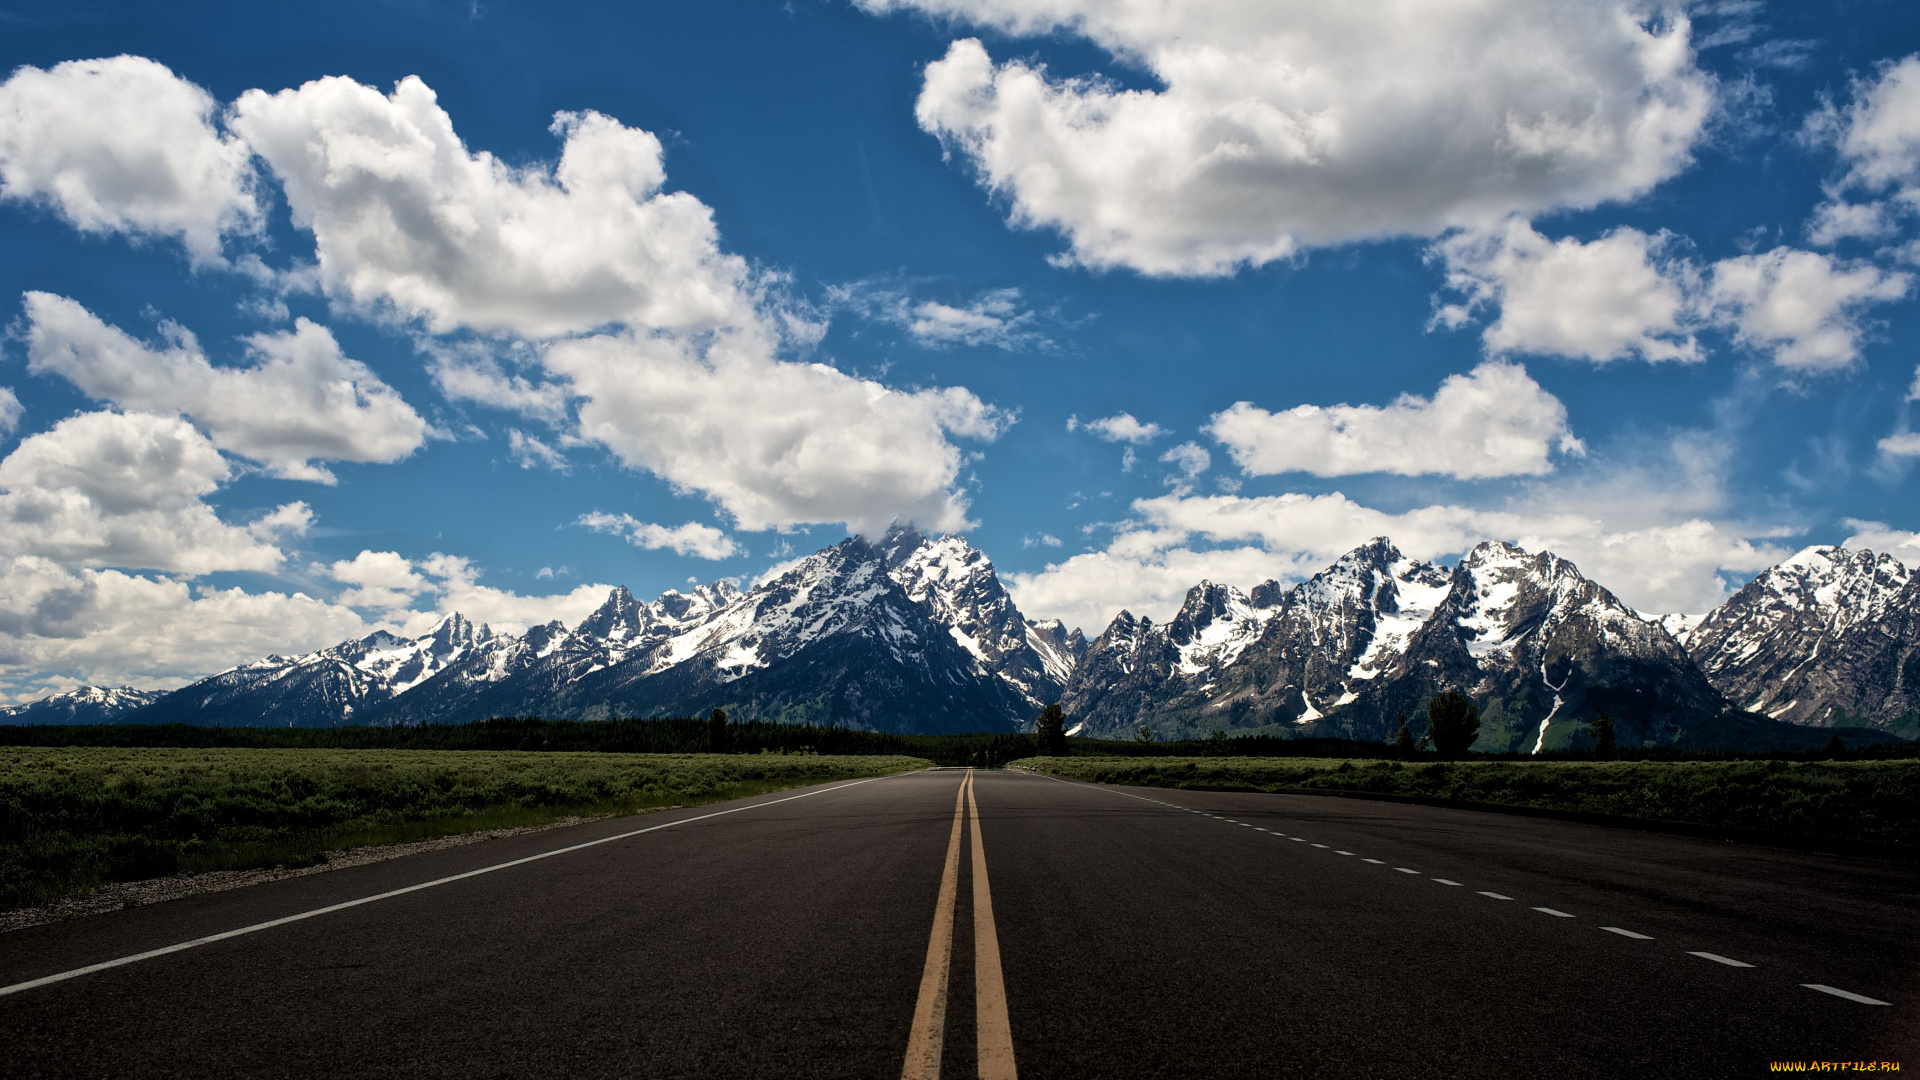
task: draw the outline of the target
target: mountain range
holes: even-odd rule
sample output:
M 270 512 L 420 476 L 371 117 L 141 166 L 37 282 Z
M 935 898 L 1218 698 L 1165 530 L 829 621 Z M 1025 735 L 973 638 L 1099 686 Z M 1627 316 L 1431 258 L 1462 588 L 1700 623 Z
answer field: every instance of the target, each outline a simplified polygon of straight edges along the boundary
M 1424 732 L 1426 700 L 1445 689 L 1467 692 L 1483 710 L 1477 750 L 1520 753 L 1585 747 L 1596 715 L 1612 715 L 1621 744 L 1735 748 L 1819 744 L 1836 725 L 1872 742 L 1920 736 L 1920 709 L 1912 689 L 1920 675 L 1920 581 L 1892 556 L 1828 547 L 1810 548 L 1758 576 L 1713 613 L 1645 618 L 1559 556 L 1488 541 L 1449 567 L 1406 557 L 1386 537 L 1371 540 L 1304 582 L 1239 588 L 1201 581 L 1165 625 L 1122 611 L 1093 642 L 1059 624 L 1024 618 L 987 558 L 961 538 L 896 527 L 876 541 L 855 536 L 772 571 L 747 590 L 725 581 L 641 602 L 622 586 L 576 627 L 554 622 L 505 635 L 451 613 L 419 639 L 382 631 L 305 655 L 263 657 L 166 694 L 85 689 L 6 710 L 12 721 L 311 725 L 457 722 L 504 715 L 598 718 L 700 714 L 717 706 L 740 718 L 837 724 L 904 734 L 1023 729 L 1044 704 L 1060 700 L 1076 734 L 1114 738 L 1203 736 L 1218 731 L 1377 740 Z

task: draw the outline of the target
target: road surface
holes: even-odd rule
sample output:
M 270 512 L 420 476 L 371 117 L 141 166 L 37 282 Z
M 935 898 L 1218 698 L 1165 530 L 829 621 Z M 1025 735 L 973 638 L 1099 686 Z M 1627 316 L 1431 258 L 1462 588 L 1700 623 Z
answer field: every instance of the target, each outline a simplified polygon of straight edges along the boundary
M 820 787 L 538 833 L 0 935 L 0 1076 L 781 1077 L 1574 1077 L 1762 1075 L 1773 1061 L 1897 1061 L 1920 1068 L 1920 868 L 1479 812 L 1329 798 L 1102 787 L 1018 772 L 941 770 Z

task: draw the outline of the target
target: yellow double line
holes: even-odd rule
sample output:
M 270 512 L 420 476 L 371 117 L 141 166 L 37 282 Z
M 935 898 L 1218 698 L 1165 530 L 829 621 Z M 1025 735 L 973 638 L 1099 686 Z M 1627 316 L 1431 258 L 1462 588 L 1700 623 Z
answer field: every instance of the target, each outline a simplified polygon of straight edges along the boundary
M 968 769 L 958 793 L 944 870 L 904 1067 L 901 1080 L 939 1080 L 945 1029 L 963 822 L 971 821 L 977 1063 L 980 1080 L 1015 1080 L 1017 1075 L 977 805 L 973 795 L 974 772 Z

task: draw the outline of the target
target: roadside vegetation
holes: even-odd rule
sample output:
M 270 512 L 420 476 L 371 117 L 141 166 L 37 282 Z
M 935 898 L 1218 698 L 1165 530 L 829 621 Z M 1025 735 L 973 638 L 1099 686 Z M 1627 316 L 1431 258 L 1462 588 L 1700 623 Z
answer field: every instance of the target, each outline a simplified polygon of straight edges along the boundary
M 208 871 L 315 865 L 335 850 L 549 822 L 571 816 L 607 815 L 715 801 L 835 780 L 887 774 L 928 766 L 927 760 L 897 754 L 823 755 L 814 753 L 644 754 L 527 751 L 61 745 L 0 747 L 0 909 L 38 905 L 112 882 Z
M 1905 846 L 1920 853 L 1920 760 L 1587 761 L 1488 760 L 1426 763 L 1374 759 L 1211 757 L 1075 757 L 1036 757 L 1019 763 L 1040 772 L 1103 783 L 1183 788 L 1225 788 L 1266 791 L 1296 789 L 1331 790 L 1602 815 L 1654 822 L 1687 823 L 1795 839 Z
M 542 752 L 798 754 L 911 756 L 946 765 L 997 765 L 1036 753 L 1034 736 L 1003 733 L 939 735 L 898 735 L 827 726 L 725 720 L 716 728 L 711 715 L 702 718 L 620 719 L 605 721 L 548 720 L 536 717 L 512 717 L 458 724 L 383 727 L 351 726 L 320 728 L 256 727 L 215 727 L 180 724 L 154 725 L 64 725 L 0 726 L 0 746 L 359 749 Z

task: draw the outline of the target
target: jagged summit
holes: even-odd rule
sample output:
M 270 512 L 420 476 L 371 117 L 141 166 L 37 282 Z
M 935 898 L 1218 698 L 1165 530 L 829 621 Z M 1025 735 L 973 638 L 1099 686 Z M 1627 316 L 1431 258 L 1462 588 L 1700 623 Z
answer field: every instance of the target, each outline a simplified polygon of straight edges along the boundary
M 1791 723 L 1811 725 L 1865 724 L 1914 738 L 1920 730 L 1920 580 L 1899 560 L 1887 554 L 1833 547 L 1808 547 L 1756 577 L 1719 608 L 1702 619 L 1686 638 L 1687 650 L 1709 679 L 1741 708 Z
M 1056 620 L 1030 621 L 1017 608 L 988 557 L 961 538 L 898 524 L 876 540 L 854 536 L 779 567 L 747 590 L 725 580 L 641 601 L 621 586 L 575 627 L 553 621 L 504 635 L 450 612 L 417 639 L 384 630 L 301 656 L 271 656 L 236 667 L 121 715 L 140 721 L 303 724 L 444 722 L 502 715 L 593 717 L 698 713 L 717 706 L 742 717 L 852 724 L 884 730 L 1014 730 L 1059 698 L 1080 734 L 1129 736 L 1143 722 L 1165 737 L 1231 730 L 1371 739 L 1390 738 L 1404 714 L 1417 730 L 1428 698 L 1443 690 L 1464 690 L 1482 706 L 1481 749 L 1532 752 L 1580 745 L 1594 715 L 1609 712 L 1624 743 L 1742 746 L 1807 733 L 1764 717 L 1805 725 L 1861 724 L 1920 735 L 1912 689 L 1920 678 L 1920 580 L 1886 554 L 1811 547 L 1757 577 L 1716 612 L 1646 621 L 1564 557 L 1496 541 L 1475 545 L 1451 568 L 1408 557 L 1387 536 L 1369 539 L 1303 582 L 1197 583 L 1165 624 L 1123 611 L 1091 642 Z M 78 715 L 49 698 L 39 715 Z
M 124 715 L 147 705 L 163 696 L 164 692 L 142 690 L 127 686 L 107 687 L 84 685 L 71 690 L 55 693 L 26 704 L 0 707 L 0 724 L 101 724 L 117 722 Z

